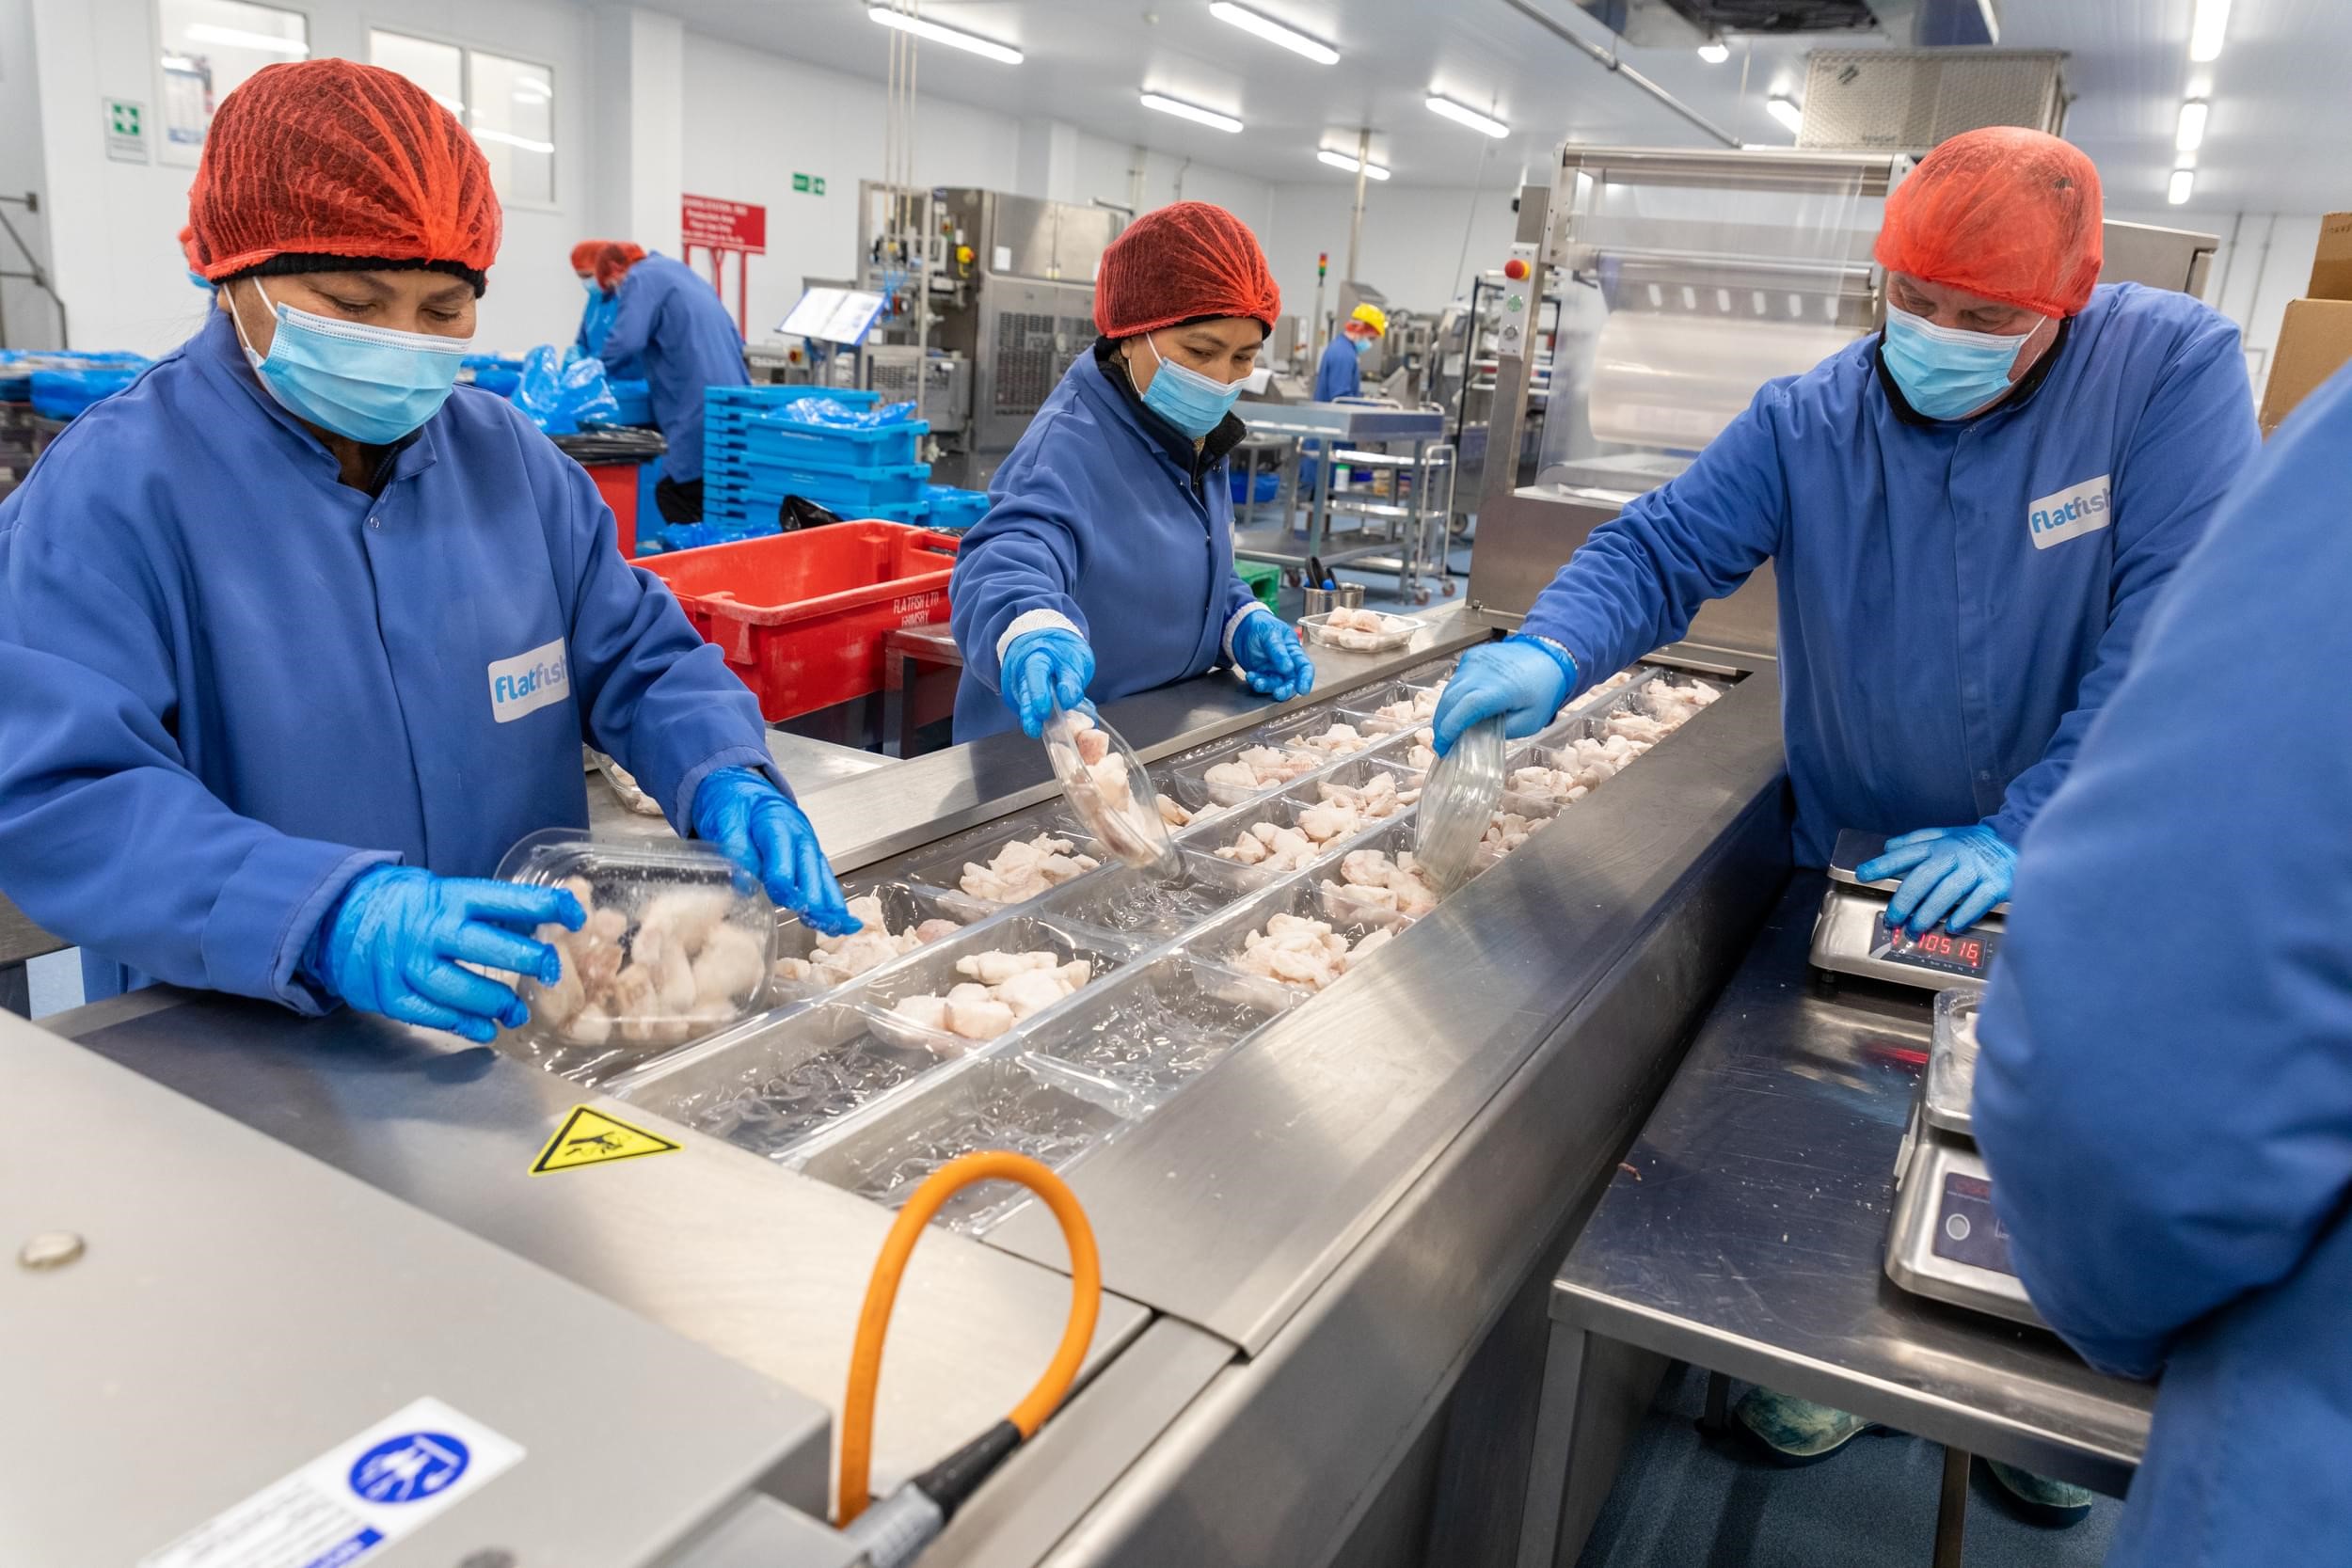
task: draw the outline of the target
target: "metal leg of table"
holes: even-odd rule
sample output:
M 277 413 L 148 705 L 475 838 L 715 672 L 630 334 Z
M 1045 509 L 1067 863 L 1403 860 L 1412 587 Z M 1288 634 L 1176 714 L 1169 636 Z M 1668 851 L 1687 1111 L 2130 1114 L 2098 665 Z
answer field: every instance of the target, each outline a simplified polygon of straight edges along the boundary
M 885 737 L 895 737 L 900 759 L 912 759 L 916 753 L 916 705 L 914 701 L 914 689 L 921 675 L 917 662 L 912 655 L 901 652 L 893 656 L 884 687 L 883 730 Z
M 1555 1320 L 1551 1324 L 1531 1456 L 1517 1562 L 1519 1568 L 1549 1568 L 1575 1562 L 1614 1483 L 1626 1448 L 1658 1391 L 1669 1361 L 1663 1356 Z
M 1971 1461 L 1969 1452 L 1947 1445 L 1945 1451 L 1932 1562 L 1933 1568 L 1963 1568 L 1965 1517 Z
M 29 1019 L 29 978 L 27 965 L 22 961 L 0 963 L 0 1010 Z
M 1728 1402 L 1729 1377 L 1723 1372 L 1708 1371 L 1706 1392 L 1705 1413 L 1700 1423 L 1700 1430 L 1709 1437 L 1722 1437 L 1729 1434 Z

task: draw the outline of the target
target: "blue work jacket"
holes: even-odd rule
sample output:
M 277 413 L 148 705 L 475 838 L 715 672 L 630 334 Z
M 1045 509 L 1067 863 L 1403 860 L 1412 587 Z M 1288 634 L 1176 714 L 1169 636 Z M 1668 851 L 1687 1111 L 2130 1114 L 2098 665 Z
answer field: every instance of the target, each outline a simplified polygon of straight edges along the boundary
M 2010 399 L 1973 420 L 1928 421 L 1902 404 L 1881 367 L 1876 336 L 1851 344 L 1804 374 L 1772 381 L 1686 471 L 1595 531 L 1539 597 L 1524 627 L 1568 647 L 1586 685 L 1684 633 L 1702 603 L 1733 592 L 1768 558 L 1775 564 L 1784 727 L 1800 864 L 1823 865 L 1840 827 L 1887 832 L 1984 821 L 2013 845 L 2056 786 L 2122 673 L 2147 606 L 2190 547 L 2259 441 L 2235 326 L 2186 295 L 2126 284 L 2102 287 Z
M 742 339 L 732 314 L 710 283 L 676 261 L 653 252 L 635 263 L 619 285 L 617 311 L 605 341 L 609 375 L 616 360 L 633 367 L 649 386 L 650 411 L 668 446 L 662 475 L 680 484 L 698 481 L 703 475 L 705 388 L 749 385 Z
M 1360 356 L 1353 342 L 1343 334 L 1337 337 L 1327 346 L 1318 362 L 1314 385 L 1313 401 L 1327 402 L 1360 394 L 1361 384 Z
M 608 380 L 644 380 L 641 365 L 633 357 L 617 360 L 606 357 L 605 349 L 618 309 L 618 296 L 616 291 L 599 290 L 588 294 L 574 345 L 582 356 L 598 358 L 605 365 Z
M 1087 639 L 1097 659 L 1090 695 L 1102 703 L 1197 675 L 1230 658 L 1230 631 L 1258 602 L 1234 570 L 1227 451 L 1246 431 L 1231 414 L 1200 451 L 1148 408 L 1089 352 L 1072 365 L 991 483 L 991 511 L 964 537 L 950 586 L 952 626 L 965 663 L 956 704 L 955 735 L 959 742 L 1011 727 L 1014 720 L 998 696 L 1001 648 L 1018 632 L 1058 625 Z
M 2277 432 L 2147 621 L 2140 649 L 2071 773 L 2026 839 L 2008 929 L 1980 1017 L 1973 1119 L 2020 1275 L 2047 1321 L 2094 1364 L 2129 1376 L 2162 1374 L 2150 1442 L 2106 1560 L 2110 1568 L 2333 1567 L 2352 1561 L 2352 713 L 2332 673 L 2352 659 L 2352 371 L 2342 372 Z
M 70 425 L 0 509 L 0 886 L 37 923 L 85 947 L 101 994 L 145 976 L 321 1009 L 328 1001 L 294 972 L 303 945 L 349 880 L 369 864 L 396 859 L 447 875 L 487 876 L 516 839 L 546 826 L 586 827 L 582 741 L 618 756 L 685 832 L 692 791 L 717 767 L 771 767 L 756 701 L 686 619 L 665 585 L 618 554 L 613 519 L 589 478 L 503 398 L 462 386 L 420 431 L 389 452 L 379 495 L 342 485 L 335 457 L 260 386 L 244 360 L 229 316 L 216 312 L 191 341 Z

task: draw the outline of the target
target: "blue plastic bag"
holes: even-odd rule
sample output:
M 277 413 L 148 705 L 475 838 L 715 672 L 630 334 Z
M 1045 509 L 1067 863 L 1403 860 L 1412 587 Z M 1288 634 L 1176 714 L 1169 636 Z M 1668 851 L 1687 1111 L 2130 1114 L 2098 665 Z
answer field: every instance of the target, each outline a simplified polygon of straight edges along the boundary
M 869 409 L 854 408 L 829 398 L 807 397 L 794 400 L 784 404 L 780 411 L 785 417 L 803 422 L 844 428 L 873 429 L 908 422 L 914 418 L 914 404 L 911 402 L 895 403 Z
M 541 345 L 525 355 L 519 384 L 512 399 L 542 430 L 551 435 L 576 434 L 585 425 L 618 423 L 619 405 L 608 385 L 602 361 L 586 356 L 566 362 L 552 345 Z

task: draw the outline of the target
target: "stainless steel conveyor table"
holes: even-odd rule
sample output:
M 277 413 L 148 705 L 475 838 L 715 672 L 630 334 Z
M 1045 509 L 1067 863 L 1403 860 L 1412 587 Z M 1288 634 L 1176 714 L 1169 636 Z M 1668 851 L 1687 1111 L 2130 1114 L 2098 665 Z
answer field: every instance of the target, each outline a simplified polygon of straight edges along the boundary
M 1656 1386 L 1657 1358 L 1672 1358 L 1852 1412 L 1948 1447 L 1938 1554 L 1948 1541 L 1954 1563 L 1970 1452 L 2121 1497 L 2144 1448 L 2154 1386 L 2097 1374 L 2052 1335 L 1913 1296 L 1894 1287 L 1881 1271 L 1898 1152 L 1931 1035 L 1927 1011 L 1862 985 L 1817 995 L 1808 974 L 1808 945 L 1825 879 L 1810 871 L 1796 874 L 1557 1274 L 1552 1289 L 1550 1335 L 1518 1561 L 1525 1568 L 1575 1560 L 1613 1476 L 1586 1462 L 1587 1451 L 1622 1415 L 1627 1388 Z M 1710 1384 L 1710 1417 L 1720 1421 L 1721 1376 Z

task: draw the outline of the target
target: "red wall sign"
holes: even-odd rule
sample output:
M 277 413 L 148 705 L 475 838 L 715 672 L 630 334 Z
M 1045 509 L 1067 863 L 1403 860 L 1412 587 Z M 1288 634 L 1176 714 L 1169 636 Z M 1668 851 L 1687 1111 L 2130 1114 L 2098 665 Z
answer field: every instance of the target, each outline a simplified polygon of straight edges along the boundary
M 686 246 L 707 245 L 716 249 L 758 255 L 765 253 L 766 210 L 765 206 L 688 194 L 682 196 L 681 236 Z

